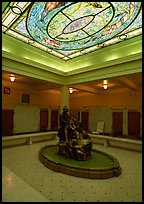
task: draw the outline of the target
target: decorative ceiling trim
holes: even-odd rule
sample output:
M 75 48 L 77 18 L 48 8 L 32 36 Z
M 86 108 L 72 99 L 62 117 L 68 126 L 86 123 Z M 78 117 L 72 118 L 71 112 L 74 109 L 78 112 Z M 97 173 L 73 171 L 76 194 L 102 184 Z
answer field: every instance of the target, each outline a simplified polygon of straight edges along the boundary
M 54 59 L 53 59 L 49 56 L 48 56 L 42 51 L 36 52 L 35 48 L 34 47 L 32 51 L 29 47 L 26 47 L 23 46 L 23 42 L 19 42 L 18 43 L 16 39 L 11 39 L 11 37 L 3 35 L 2 36 L 2 56 L 23 63 L 54 73 L 61 75 L 67 76 L 84 72 L 86 72 L 97 69 L 117 64 L 123 63 L 127 61 L 135 60 L 143 58 L 142 57 L 142 36 L 139 36 L 134 39 L 130 39 L 120 44 L 120 46 L 119 47 L 116 43 L 115 45 L 104 48 L 96 54 L 93 53 L 89 54 L 89 58 L 86 57 L 88 56 L 81 56 L 81 58 L 74 59 L 71 61 L 65 62 Z M 23 47 L 24 48 L 22 50 L 21 47 Z

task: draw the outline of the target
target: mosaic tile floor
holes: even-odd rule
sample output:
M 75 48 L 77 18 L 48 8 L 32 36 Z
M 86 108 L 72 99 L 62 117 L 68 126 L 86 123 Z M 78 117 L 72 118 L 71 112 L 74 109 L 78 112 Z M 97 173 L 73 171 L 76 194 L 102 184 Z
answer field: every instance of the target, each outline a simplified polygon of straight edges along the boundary
M 112 155 L 117 158 L 122 168 L 122 173 L 119 177 L 115 177 L 107 179 L 91 179 L 76 177 L 60 173 L 61 172 L 55 172 L 47 168 L 39 161 L 38 157 L 38 153 L 41 148 L 46 145 L 51 144 L 49 145 L 57 144 L 57 141 L 53 140 L 34 144 L 30 145 L 20 145 L 20 146 L 2 149 L 2 166 L 3 164 L 2 173 L 2 202 L 142 202 L 142 153 L 138 152 L 130 151 L 112 147 L 105 147 L 101 145 L 95 145 L 94 143 L 94 148 Z

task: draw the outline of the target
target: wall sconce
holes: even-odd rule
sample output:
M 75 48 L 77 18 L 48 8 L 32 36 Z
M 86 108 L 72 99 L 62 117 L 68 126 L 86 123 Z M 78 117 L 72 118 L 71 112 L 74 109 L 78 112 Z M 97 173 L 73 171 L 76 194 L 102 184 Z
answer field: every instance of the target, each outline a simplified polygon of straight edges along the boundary
M 10 81 L 13 82 L 15 81 L 15 76 L 13 75 L 10 76 Z
M 69 93 L 73 93 L 73 88 L 69 88 Z
M 108 88 L 108 82 L 109 81 L 105 80 L 103 82 L 103 88 L 106 89 Z

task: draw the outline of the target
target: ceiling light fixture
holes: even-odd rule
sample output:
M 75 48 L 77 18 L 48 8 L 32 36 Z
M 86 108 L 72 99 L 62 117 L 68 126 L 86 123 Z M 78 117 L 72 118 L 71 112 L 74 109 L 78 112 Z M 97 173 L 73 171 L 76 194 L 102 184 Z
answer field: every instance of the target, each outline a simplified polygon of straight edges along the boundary
M 72 93 L 73 93 L 73 88 L 69 88 L 69 92 Z
M 109 81 L 105 80 L 103 82 L 103 88 L 106 89 L 108 88 L 108 82 Z
M 16 76 L 12 75 L 10 77 L 11 82 L 14 82 L 15 81 L 15 77 Z

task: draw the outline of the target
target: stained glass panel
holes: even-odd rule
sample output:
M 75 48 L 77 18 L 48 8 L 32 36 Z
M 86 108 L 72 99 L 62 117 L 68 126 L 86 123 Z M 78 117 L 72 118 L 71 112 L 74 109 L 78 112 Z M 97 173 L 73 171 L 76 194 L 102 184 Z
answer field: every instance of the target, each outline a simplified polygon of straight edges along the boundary
M 39 48 L 62 59 L 66 60 L 83 55 L 90 52 L 100 49 L 105 46 L 109 46 L 112 44 L 117 43 L 142 34 L 142 13 L 141 2 L 10 2 L 3 12 L 2 17 L 2 32 L 22 40 L 31 45 Z

